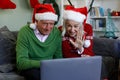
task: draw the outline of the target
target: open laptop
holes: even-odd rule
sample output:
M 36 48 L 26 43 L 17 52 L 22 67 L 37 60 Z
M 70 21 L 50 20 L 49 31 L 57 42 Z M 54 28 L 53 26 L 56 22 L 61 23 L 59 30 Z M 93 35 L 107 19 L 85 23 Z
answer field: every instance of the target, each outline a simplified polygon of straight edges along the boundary
M 90 57 L 74 58 L 67 58 L 61 59 L 45 60 L 41 61 L 41 80 L 100 80 L 101 73 L 102 57 L 100 56 L 93 56 L 95 57 Z

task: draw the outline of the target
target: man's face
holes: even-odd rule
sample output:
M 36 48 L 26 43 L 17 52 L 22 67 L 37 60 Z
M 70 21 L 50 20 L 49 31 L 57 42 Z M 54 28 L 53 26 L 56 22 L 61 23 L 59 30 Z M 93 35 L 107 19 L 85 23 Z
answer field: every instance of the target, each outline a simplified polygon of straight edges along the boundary
M 80 23 L 72 20 L 66 20 L 65 22 L 65 26 L 67 34 L 71 37 L 76 37 L 77 33 L 80 29 L 81 25 L 80 27 Z
M 52 30 L 54 26 L 55 21 L 51 20 L 39 20 L 41 21 L 37 21 L 37 27 L 40 33 L 44 35 L 49 35 Z

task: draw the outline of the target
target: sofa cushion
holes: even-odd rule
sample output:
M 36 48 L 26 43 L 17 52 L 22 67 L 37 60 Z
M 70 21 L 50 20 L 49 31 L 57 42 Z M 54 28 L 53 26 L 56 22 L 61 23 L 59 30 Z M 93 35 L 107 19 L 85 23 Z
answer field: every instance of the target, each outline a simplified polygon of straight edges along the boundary
M 0 30 L 0 46 L 1 44 L 0 49 L 0 72 L 9 72 L 15 69 L 15 64 L 16 60 L 14 59 L 16 59 L 15 54 L 16 56 L 15 51 L 15 42 L 16 44 L 15 39 L 16 39 L 12 33 L 12 32 L 8 30 L 10 29 L 7 29 L 6 25 L 4 28 L 3 26 Z
M 0 73 L 0 80 L 25 80 L 24 77 L 21 76 L 16 73 Z
M 117 55 L 119 59 L 120 57 L 120 39 L 117 39 L 115 43 L 115 52 Z
M 0 65 L 0 72 L 2 73 L 6 73 L 12 71 L 14 66 L 15 65 L 11 64 L 7 63 L 9 64 L 4 64 Z
M 8 26 L 2 26 L 4 27 L 0 28 L 0 33 L 5 37 L 3 38 L 8 38 L 8 39 L 16 41 L 16 37 L 14 35 L 7 27 Z
M 115 46 L 115 45 L 117 41 L 116 39 L 100 38 L 98 38 L 94 37 L 93 42 L 93 50 L 95 54 L 96 55 L 109 56 L 114 57 L 118 57 L 118 54 L 115 52 L 117 52 Z

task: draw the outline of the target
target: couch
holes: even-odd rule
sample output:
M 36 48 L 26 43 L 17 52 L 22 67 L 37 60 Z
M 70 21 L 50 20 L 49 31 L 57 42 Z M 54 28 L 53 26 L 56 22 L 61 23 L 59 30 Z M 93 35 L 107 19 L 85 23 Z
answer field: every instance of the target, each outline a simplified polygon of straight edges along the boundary
M 109 80 L 118 80 L 118 76 L 119 66 L 120 50 L 120 40 L 119 39 L 115 39 L 101 38 L 94 37 L 93 40 L 93 50 L 96 56 L 97 55 L 103 56 L 102 57 L 102 61 L 105 66 L 106 72 L 107 70 L 107 75 Z
M 0 29 L 0 46 L 1 44 L 0 49 L 0 80 L 25 80 L 24 77 L 19 75 L 16 68 L 16 56 L 15 58 L 16 54 L 15 50 L 17 35 L 18 32 L 16 31 L 11 31 L 5 26 L 1 28 Z M 105 64 L 106 70 L 107 71 L 109 80 L 118 80 L 118 79 L 117 75 L 118 77 L 119 60 L 119 55 L 120 51 L 119 50 L 120 46 L 118 45 L 120 45 L 120 41 L 115 39 L 113 40 L 114 39 L 100 38 L 94 38 L 93 40 L 93 44 L 94 44 L 93 48 L 95 55 L 99 55 L 103 57 L 103 61 L 101 61 Z

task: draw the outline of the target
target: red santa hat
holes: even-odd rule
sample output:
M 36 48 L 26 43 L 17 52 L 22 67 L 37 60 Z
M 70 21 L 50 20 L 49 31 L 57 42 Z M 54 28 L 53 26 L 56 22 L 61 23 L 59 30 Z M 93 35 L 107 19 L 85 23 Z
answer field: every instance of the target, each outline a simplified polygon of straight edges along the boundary
M 87 16 L 87 7 L 78 8 L 72 7 L 74 6 L 67 5 L 65 8 L 65 9 L 63 17 L 64 19 L 73 20 L 79 22 L 84 22 L 86 20 Z
M 16 4 L 12 2 L 9 0 L 0 0 L 0 8 L 3 9 L 15 9 L 16 8 Z
M 58 20 L 58 16 L 56 14 L 54 9 L 51 4 L 39 4 L 34 7 L 33 17 L 32 20 L 33 18 L 33 22 L 34 24 L 36 20 L 50 20 L 57 21 Z M 34 29 L 35 29 L 35 26 L 37 25 L 31 24 L 30 27 Z

